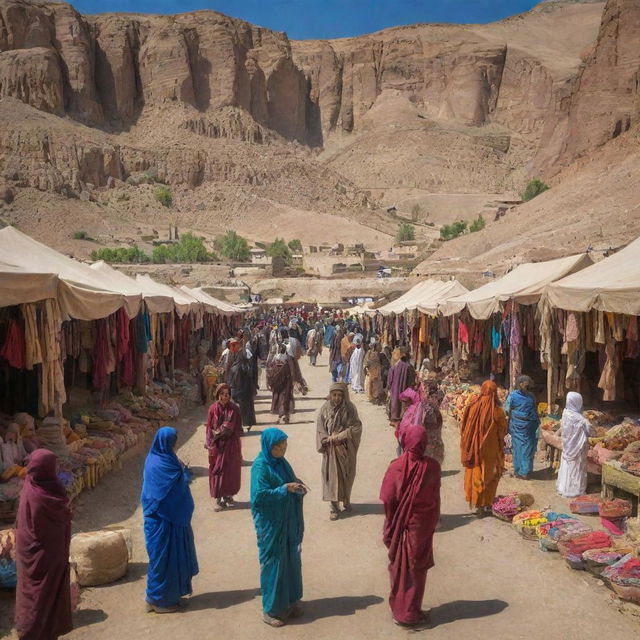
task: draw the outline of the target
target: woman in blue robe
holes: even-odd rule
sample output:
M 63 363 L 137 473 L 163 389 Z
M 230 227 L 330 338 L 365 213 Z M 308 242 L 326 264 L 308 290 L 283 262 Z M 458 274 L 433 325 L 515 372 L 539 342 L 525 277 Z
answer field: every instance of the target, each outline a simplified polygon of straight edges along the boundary
M 145 543 L 149 559 L 146 596 L 147 610 L 159 613 L 169 613 L 177 610 L 181 596 L 192 593 L 191 578 L 199 572 L 191 523 L 194 504 L 189 486 L 190 476 L 188 469 L 180 462 L 174 450 L 178 434 L 174 428 L 162 427 L 157 432 L 145 462 L 141 500 L 143 510 Z
M 517 380 L 518 388 L 510 393 L 505 404 L 504 408 L 509 418 L 509 432 L 511 436 L 514 472 L 515 477 L 522 479 L 528 479 L 533 469 L 533 460 L 537 443 L 540 422 L 534 397 L 530 390 L 533 382 L 529 376 L 520 376 Z
M 301 546 L 304 530 L 302 506 L 306 488 L 296 477 L 291 467 L 284 457 L 287 446 L 287 434 L 276 428 L 268 428 L 261 435 L 261 450 L 251 468 L 251 508 L 257 537 L 264 622 L 274 627 L 282 627 L 289 618 L 300 617 L 303 613 L 299 602 L 303 595 L 301 561 Z

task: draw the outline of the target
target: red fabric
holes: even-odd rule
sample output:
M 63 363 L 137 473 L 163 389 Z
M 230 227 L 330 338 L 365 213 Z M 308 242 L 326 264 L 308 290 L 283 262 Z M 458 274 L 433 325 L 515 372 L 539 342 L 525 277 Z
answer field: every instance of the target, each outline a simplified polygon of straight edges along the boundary
M 99 319 L 97 322 L 97 329 L 96 340 L 94 346 L 92 376 L 92 382 L 95 389 L 103 389 L 107 387 L 109 379 L 107 371 L 107 364 L 109 356 L 109 329 L 107 319 Z
M 230 399 L 225 407 L 217 401 L 211 405 L 208 415 L 206 434 L 206 444 L 209 451 L 209 480 L 211 496 L 215 498 L 229 497 L 235 495 L 239 492 L 241 484 L 241 471 L 242 455 L 240 438 L 243 432 L 240 408 Z M 227 384 L 218 386 L 217 394 L 224 387 L 228 388 Z
M 9 323 L 5 341 L 0 351 L 0 356 L 7 360 L 10 366 L 20 369 L 26 369 L 26 364 L 25 359 L 26 347 L 24 330 L 17 321 L 12 319 Z
M 18 580 L 16 594 L 16 624 L 21 640 L 52 640 L 72 630 L 70 591 L 69 552 L 71 524 L 71 514 L 65 489 L 56 477 L 56 454 L 44 449 L 38 449 L 30 455 L 27 467 L 27 476 L 21 493 L 17 519 L 16 558 Z
M 383 480 L 380 496 L 385 508 L 384 542 L 388 549 L 391 590 L 389 601 L 394 619 L 403 623 L 410 624 L 420 621 L 421 609 L 428 569 L 434 566 L 433 555 L 433 536 L 440 514 L 440 484 L 441 470 L 438 461 L 423 456 L 427 441 L 427 433 L 421 425 L 409 426 L 404 435 L 405 452 L 390 464 Z

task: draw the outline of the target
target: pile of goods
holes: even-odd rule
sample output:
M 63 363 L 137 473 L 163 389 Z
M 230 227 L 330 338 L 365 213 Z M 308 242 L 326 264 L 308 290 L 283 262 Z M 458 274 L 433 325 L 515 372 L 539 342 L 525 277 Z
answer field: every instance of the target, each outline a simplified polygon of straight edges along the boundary
M 130 543 L 131 539 L 130 530 L 124 529 L 116 530 L 102 530 L 75 534 L 71 539 L 70 550 L 70 560 L 77 573 L 77 581 L 80 586 L 96 586 L 110 583 L 121 578 L 126 574 L 131 554 Z
M 601 573 L 601 577 L 608 581 L 612 588 L 620 598 L 640 604 L 640 558 L 636 557 L 633 553 L 628 553 L 621 558 L 616 562 L 605 568 Z
M 494 498 L 492 505 L 492 512 L 495 517 L 508 522 L 512 522 L 515 516 L 523 511 L 534 503 L 534 497 L 530 494 L 514 492 L 506 495 L 499 495 Z
M 138 396 L 128 391 L 112 402 L 101 406 L 72 410 L 67 419 L 50 417 L 36 423 L 31 415 L 24 413 L 2 417 L 0 422 L 6 425 L 4 432 L 0 423 L 0 435 L 12 428 L 18 430 L 17 445 L 20 459 L 0 464 L 0 521 L 12 522 L 15 518 L 18 500 L 26 472 L 26 456 L 39 446 L 49 449 L 58 455 L 59 477 L 71 500 L 86 488 L 93 488 L 107 472 L 118 466 L 123 455 L 129 451 L 140 451 L 159 427 L 174 422 L 184 404 L 199 401 L 200 393 L 196 379 L 177 369 L 173 381 L 155 382 L 150 385 L 146 395 Z
M 447 411 L 454 418 L 459 421 L 461 420 L 466 407 L 473 399 L 479 395 L 481 386 L 464 383 L 454 384 L 442 382 L 441 388 L 445 393 L 443 401 L 441 405 L 441 411 Z
M 15 588 L 17 579 L 16 574 L 16 544 L 15 529 L 0 530 L 0 588 L 5 589 L 11 589 Z

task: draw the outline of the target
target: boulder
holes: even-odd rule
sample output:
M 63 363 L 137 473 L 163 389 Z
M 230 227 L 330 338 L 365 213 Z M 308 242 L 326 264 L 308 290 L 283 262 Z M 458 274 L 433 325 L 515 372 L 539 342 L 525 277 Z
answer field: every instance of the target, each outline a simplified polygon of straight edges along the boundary
M 128 530 L 100 530 L 76 534 L 72 537 L 70 548 L 70 562 L 75 565 L 77 573 L 77 582 L 82 586 L 96 586 L 113 582 L 121 578 L 126 574 L 130 555 L 127 540 Z

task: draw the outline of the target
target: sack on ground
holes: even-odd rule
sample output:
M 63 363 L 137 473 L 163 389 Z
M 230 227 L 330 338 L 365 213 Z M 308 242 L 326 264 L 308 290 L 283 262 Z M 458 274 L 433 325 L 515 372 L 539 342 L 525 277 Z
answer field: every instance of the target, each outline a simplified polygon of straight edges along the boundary
M 102 530 L 77 534 L 72 537 L 70 548 L 70 561 L 76 565 L 78 582 L 82 586 L 96 586 L 109 583 L 119 579 L 126 574 L 129 560 L 129 551 L 127 543 L 127 537 L 122 530 L 115 531 Z

